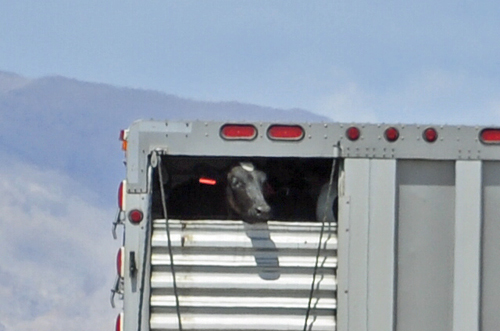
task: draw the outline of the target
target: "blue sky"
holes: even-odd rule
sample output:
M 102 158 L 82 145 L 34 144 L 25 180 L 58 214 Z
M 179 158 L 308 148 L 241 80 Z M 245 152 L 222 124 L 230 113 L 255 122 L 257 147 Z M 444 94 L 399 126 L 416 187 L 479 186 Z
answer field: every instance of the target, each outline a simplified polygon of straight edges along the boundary
M 49 75 L 60 75 L 81 80 L 144 89 L 151 89 L 188 98 L 211 101 L 236 101 L 280 108 L 301 108 L 342 121 L 403 122 L 500 125 L 500 1 L 444 0 L 440 1 L 354 0 L 224 0 L 146 0 L 141 2 L 128 0 L 0 0 L 0 71 L 9 71 L 33 78 Z M 75 182 L 75 174 L 48 167 L 43 159 L 37 164 L 27 164 L 0 150 L 0 159 L 10 161 L 0 163 L 0 196 L 9 198 L 0 200 L 0 249 L 4 263 L 0 264 L 0 331 L 112 330 L 115 313 L 109 306 L 108 297 L 114 276 L 114 256 L 118 242 L 113 242 L 109 231 L 115 207 L 95 202 L 97 193 Z M 47 146 L 47 156 L 54 152 Z
M 498 121 L 500 109 L 500 66 L 499 59 L 500 4 L 496 1 L 447 0 L 438 2 L 427 0 L 409 3 L 398 1 L 350 1 L 344 0 L 286 1 L 252 0 L 230 1 L 144 1 L 139 5 L 134 1 L 44 1 L 15 1 L 3 0 L 0 15 L 0 48 L 0 68 L 32 77 L 56 74 L 89 81 L 156 90 L 202 100 L 232 100 L 282 108 L 300 107 L 343 121 L 366 120 L 374 122 L 431 122 L 457 124 L 492 124 Z

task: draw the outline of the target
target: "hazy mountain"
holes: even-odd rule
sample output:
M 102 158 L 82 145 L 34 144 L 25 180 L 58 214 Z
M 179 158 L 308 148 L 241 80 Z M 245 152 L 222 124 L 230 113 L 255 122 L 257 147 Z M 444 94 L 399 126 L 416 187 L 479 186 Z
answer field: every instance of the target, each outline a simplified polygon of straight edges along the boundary
M 11 73 L 0 72 L 0 150 L 32 163 L 64 172 L 101 194 L 109 195 L 110 190 L 115 190 L 114 185 L 125 175 L 121 165 L 122 155 L 118 138 L 119 131 L 127 127 L 136 119 L 145 118 L 166 119 L 252 121 L 262 120 L 281 122 L 317 122 L 324 121 L 328 119 L 300 109 L 283 110 L 235 102 L 205 102 L 181 98 L 173 95 L 152 91 L 116 87 L 108 85 L 84 82 L 59 76 L 30 79 Z
M 113 257 L 120 243 L 111 239 L 110 229 L 116 203 L 118 183 L 124 178 L 123 155 L 118 137 L 120 129 L 126 128 L 135 120 L 140 118 L 226 120 L 230 121 L 263 120 L 283 122 L 321 121 L 326 119 L 301 110 L 281 110 L 233 102 L 212 103 L 185 99 L 157 92 L 114 87 L 107 85 L 82 82 L 61 77 L 30 79 L 9 73 L 0 72 L 0 170 L 0 229 L 0 249 L 3 253 L 0 269 L 0 331 L 29 330 L 93 330 L 110 329 L 119 310 L 113 311 L 109 305 L 109 292 L 115 275 Z

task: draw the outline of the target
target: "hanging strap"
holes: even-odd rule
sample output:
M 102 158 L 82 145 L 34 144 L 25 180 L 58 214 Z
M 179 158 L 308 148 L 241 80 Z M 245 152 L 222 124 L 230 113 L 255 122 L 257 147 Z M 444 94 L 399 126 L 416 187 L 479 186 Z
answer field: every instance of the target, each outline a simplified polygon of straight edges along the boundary
M 332 191 L 332 187 L 334 183 L 334 177 L 336 166 L 336 159 L 334 158 L 332 163 L 327 195 L 325 201 L 323 213 L 322 222 L 319 239 L 316 255 L 314 268 L 312 281 L 309 296 L 308 302 L 304 324 L 303 331 L 307 331 L 308 320 L 311 311 L 311 307 L 312 299 L 314 294 L 314 290 L 318 268 L 319 260 L 324 232 L 325 226 L 328 223 L 329 226 L 331 226 L 331 219 L 328 219 L 327 223 L 328 208 L 333 208 L 329 203 L 331 197 Z
M 173 287 L 176 304 L 176 310 L 178 322 L 178 330 L 183 331 L 180 310 L 179 298 L 176 280 L 176 276 L 173 257 L 169 223 L 167 211 L 166 196 L 164 188 L 164 184 L 162 166 L 161 158 L 159 155 L 157 160 L 158 166 L 159 180 L 163 210 L 163 214 L 166 222 L 166 231 L 168 243 L 168 249 L 170 261 L 170 267 L 172 275 L 173 281 Z

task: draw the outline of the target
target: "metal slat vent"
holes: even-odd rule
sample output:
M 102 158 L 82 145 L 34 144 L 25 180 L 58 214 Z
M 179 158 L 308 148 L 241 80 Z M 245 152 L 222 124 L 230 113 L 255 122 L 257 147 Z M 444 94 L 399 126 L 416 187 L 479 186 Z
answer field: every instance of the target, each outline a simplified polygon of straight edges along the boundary
M 302 330 L 307 310 L 322 223 L 304 223 L 270 222 L 263 224 L 250 225 L 239 221 L 191 221 L 169 220 L 183 330 L 261 330 Z M 151 330 L 177 330 L 176 302 L 173 291 L 165 220 L 155 220 L 153 224 L 151 290 L 151 317 L 150 322 Z M 337 241 L 335 224 L 326 224 L 324 232 L 307 330 L 335 330 L 336 296 Z

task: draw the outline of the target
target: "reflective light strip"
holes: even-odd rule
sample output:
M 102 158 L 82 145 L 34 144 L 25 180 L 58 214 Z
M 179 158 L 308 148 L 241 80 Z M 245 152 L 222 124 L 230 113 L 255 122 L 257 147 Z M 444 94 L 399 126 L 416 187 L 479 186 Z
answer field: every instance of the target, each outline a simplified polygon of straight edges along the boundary
M 218 182 L 214 179 L 203 177 L 202 176 L 199 180 L 200 185 L 201 184 L 208 185 L 216 185 L 217 183 Z

